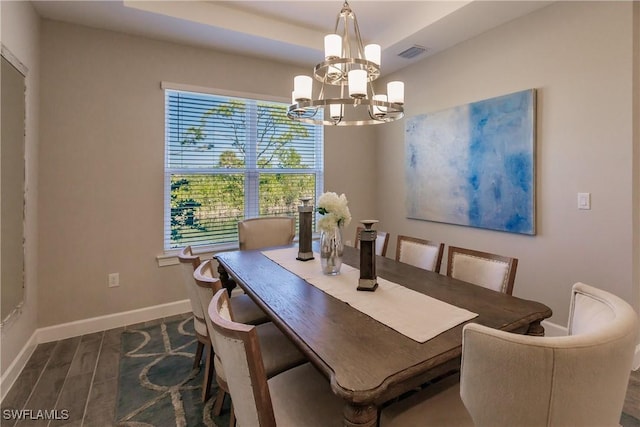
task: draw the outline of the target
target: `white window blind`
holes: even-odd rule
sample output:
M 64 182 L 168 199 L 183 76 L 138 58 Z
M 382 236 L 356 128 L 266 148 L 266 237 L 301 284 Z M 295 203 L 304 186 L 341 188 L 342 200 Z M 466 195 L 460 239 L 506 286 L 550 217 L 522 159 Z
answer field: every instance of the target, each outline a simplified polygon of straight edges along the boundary
M 299 197 L 305 196 L 318 197 L 322 191 L 323 159 L 323 127 L 293 122 L 286 117 L 287 104 L 276 102 L 167 89 L 165 93 L 165 145 L 165 210 L 164 247 L 169 249 L 192 245 L 211 245 L 237 241 L 237 222 L 245 218 L 278 215 L 298 216 Z

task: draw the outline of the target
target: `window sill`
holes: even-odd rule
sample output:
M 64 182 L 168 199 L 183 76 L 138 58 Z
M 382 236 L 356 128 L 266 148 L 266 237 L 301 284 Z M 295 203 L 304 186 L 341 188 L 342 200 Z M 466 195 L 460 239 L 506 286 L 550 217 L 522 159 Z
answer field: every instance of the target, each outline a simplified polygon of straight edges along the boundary
M 203 259 L 210 259 L 217 253 L 221 252 L 238 250 L 239 248 L 237 242 L 221 244 L 197 246 L 192 249 L 192 253 L 199 256 Z M 166 250 L 163 254 L 155 256 L 159 267 L 165 267 L 179 264 L 178 255 L 181 249 L 174 249 L 170 250 Z M 312 237 L 313 241 L 319 239 L 320 235 L 315 233 Z M 297 235 L 294 240 L 294 244 L 297 244 L 298 240 Z

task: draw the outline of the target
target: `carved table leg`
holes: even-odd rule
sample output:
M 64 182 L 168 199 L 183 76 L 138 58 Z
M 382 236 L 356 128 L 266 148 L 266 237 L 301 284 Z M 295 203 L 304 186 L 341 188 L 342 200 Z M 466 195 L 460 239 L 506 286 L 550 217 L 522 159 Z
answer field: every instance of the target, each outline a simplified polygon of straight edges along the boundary
M 545 333 L 544 328 L 541 324 L 541 321 L 535 321 L 530 324 L 528 329 L 526 333 L 528 335 L 535 336 L 539 336 L 543 337 Z
M 236 284 L 234 280 L 230 277 L 228 273 L 220 263 L 218 263 L 218 271 L 222 286 L 227 290 L 229 296 L 231 296 L 232 289 L 233 290 L 236 286 Z
M 377 424 L 377 407 L 374 405 L 357 405 L 346 403 L 344 409 L 344 427 L 375 427 Z

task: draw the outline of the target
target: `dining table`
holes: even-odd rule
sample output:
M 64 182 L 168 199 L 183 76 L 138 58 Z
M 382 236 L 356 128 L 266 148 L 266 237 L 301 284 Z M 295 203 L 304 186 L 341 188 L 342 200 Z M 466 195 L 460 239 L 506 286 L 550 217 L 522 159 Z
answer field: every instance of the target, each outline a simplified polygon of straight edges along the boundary
M 348 427 L 377 425 L 378 411 L 382 405 L 437 378 L 460 369 L 463 326 L 470 321 L 490 327 L 515 333 L 543 336 L 545 331 L 540 322 L 552 315 L 551 309 L 542 303 L 516 297 L 380 256 L 376 257 L 376 273 L 379 281 L 392 284 L 393 293 L 380 288 L 374 292 L 355 291 L 358 285 L 357 277 L 344 272 L 340 283 L 313 274 L 316 269 L 320 271 L 318 247 L 314 242 L 314 261 L 296 261 L 297 246 L 257 250 L 221 252 L 215 255 L 222 284 L 230 291 L 237 285 L 263 309 L 271 320 L 330 382 L 332 392 L 344 401 L 344 425 Z M 448 316 L 439 310 L 441 305 L 469 316 L 456 325 L 447 324 L 432 337 L 420 335 L 422 331 Z M 344 246 L 343 271 L 358 269 L 360 261 L 359 249 Z M 405 326 L 417 333 L 417 338 L 398 331 Z M 374 298 L 384 305 L 369 307 Z M 404 317 L 404 324 L 395 325 L 394 319 Z M 397 294 L 405 294 L 405 299 L 390 297 Z M 369 309 L 361 311 L 359 305 Z

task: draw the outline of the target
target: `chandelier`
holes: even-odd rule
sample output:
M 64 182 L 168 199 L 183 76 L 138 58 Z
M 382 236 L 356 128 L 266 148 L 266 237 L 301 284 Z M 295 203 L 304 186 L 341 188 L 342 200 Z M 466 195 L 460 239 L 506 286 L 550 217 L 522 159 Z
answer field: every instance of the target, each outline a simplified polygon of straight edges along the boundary
M 390 122 L 404 117 L 404 83 L 400 81 L 392 81 L 387 84 L 387 94 L 375 93 L 372 82 L 380 76 L 381 47 L 376 44 L 363 45 L 356 17 L 346 0 L 337 18 L 334 33 L 325 36 L 324 42 L 325 60 L 314 67 L 313 77 L 321 84 L 317 98 L 313 99 L 313 78 L 305 75 L 295 76 L 292 97 L 292 105 L 288 108 L 287 115 L 291 120 L 314 124 L 347 126 L 352 125 L 364 125 Z

